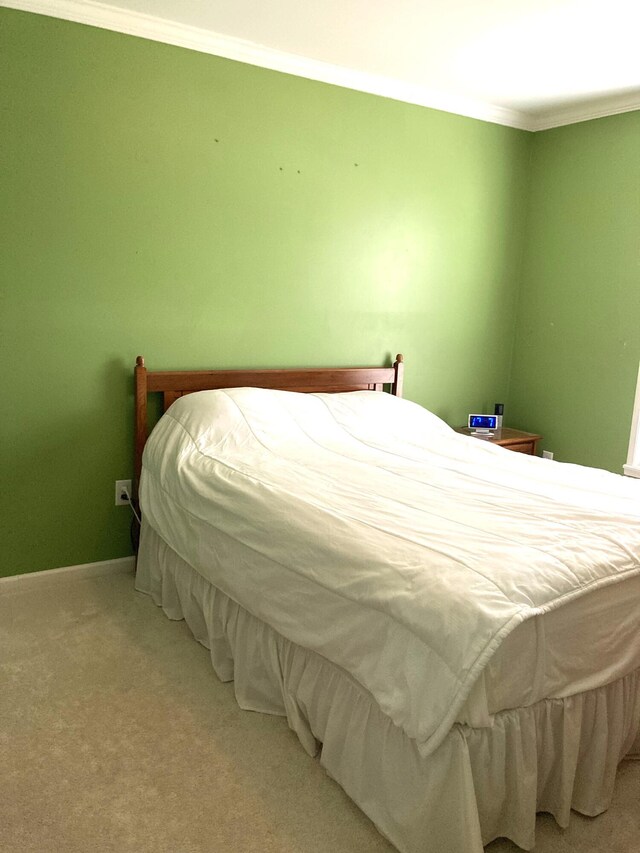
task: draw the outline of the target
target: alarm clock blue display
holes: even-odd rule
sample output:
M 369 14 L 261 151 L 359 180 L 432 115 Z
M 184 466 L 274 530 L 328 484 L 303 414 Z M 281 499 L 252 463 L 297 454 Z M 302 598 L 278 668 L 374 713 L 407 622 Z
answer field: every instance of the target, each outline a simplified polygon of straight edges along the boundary
M 468 428 L 478 430 L 490 430 L 497 429 L 498 421 L 498 417 L 495 415 L 469 414 L 468 419 Z

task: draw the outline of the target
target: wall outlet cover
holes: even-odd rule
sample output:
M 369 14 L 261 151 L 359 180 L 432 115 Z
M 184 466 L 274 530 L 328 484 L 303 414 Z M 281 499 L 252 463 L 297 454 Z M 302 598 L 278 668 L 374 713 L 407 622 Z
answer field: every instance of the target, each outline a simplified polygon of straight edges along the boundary
M 115 506 L 126 506 L 130 504 L 129 499 L 124 494 L 125 488 L 130 497 L 132 493 L 132 480 L 129 479 L 115 481 Z

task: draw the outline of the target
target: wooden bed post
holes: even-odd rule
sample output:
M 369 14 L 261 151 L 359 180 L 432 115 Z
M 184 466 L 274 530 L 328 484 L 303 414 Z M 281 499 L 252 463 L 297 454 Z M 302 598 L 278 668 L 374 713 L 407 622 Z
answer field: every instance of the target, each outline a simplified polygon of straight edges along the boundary
M 137 503 L 139 484 L 142 467 L 142 455 L 147 436 L 147 373 L 143 356 L 138 356 L 136 360 L 135 373 L 135 405 L 136 413 L 135 436 L 135 477 L 133 487 L 133 498 Z
M 403 397 L 403 384 L 404 362 L 404 358 L 402 354 L 397 354 L 395 362 L 393 366 L 395 374 L 395 379 L 392 386 L 391 393 L 398 397 Z

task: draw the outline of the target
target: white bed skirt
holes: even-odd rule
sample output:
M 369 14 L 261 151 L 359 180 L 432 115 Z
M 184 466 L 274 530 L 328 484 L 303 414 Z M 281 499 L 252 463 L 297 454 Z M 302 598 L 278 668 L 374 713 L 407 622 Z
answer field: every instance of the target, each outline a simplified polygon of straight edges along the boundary
M 135 588 L 150 595 L 170 619 L 185 619 L 196 639 L 210 650 L 213 668 L 221 681 L 233 680 L 237 702 L 244 709 L 285 716 L 310 755 L 319 753 L 322 766 L 402 853 L 479 853 L 493 838 L 507 837 L 526 850 L 534 846 L 536 811 L 551 812 L 562 827 L 568 826 L 571 809 L 594 816 L 607 809 L 612 796 L 617 765 L 624 756 L 640 755 L 640 670 L 598 689 L 561 700 L 555 699 L 497 714 L 493 727 L 476 729 L 456 724 L 440 747 L 428 757 L 421 757 L 414 743 L 381 712 L 369 693 L 347 673 L 319 655 L 291 643 L 209 583 L 167 545 L 149 525 L 143 524 Z

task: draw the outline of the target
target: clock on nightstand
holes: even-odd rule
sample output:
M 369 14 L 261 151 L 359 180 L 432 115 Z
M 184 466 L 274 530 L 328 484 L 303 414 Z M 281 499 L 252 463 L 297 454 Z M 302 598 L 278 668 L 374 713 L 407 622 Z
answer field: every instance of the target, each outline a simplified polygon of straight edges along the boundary
M 543 438 L 539 435 L 505 427 L 492 430 L 489 434 L 477 433 L 468 427 L 457 427 L 456 432 L 466 435 L 473 435 L 478 441 L 484 441 L 504 447 L 510 450 L 530 455 L 536 455 L 536 443 Z

